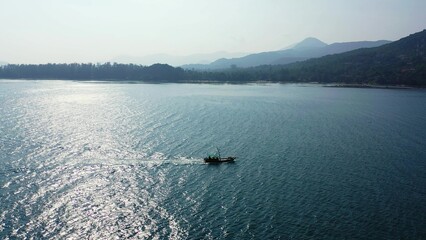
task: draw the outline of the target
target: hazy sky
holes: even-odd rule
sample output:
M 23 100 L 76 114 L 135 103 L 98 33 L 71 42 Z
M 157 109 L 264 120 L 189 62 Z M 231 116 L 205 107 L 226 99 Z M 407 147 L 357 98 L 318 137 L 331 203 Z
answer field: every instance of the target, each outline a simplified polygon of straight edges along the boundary
M 327 43 L 363 40 L 395 40 L 426 28 L 426 0 L 0 0 L 0 60 L 12 63 L 81 62 L 101 62 L 120 55 L 140 56 L 161 53 L 176 55 L 188 55 L 196 53 L 207 53 L 219 51 L 236 52 L 256 52 L 280 49 L 308 37 L 316 37 Z

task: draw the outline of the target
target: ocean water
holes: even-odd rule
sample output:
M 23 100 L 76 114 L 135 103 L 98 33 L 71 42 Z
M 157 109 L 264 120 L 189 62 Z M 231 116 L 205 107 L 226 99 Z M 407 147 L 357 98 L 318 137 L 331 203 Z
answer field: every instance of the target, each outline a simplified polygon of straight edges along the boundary
M 313 85 L 126 84 L 61 81 L 16 81 L 0 80 L 0 239 L 426 239 L 426 90 L 405 90 L 330 88 Z M 234 163 L 211 165 L 203 163 L 203 157 L 214 151 L 218 146 L 223 155 L 238 156 Z

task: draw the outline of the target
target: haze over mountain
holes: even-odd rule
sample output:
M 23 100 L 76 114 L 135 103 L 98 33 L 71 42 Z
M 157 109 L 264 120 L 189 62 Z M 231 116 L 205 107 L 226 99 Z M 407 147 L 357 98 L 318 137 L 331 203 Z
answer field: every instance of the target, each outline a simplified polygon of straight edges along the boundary
M 341 53 L 362 48 L 368 48 L 380 46 L 384 44 L 390 43 L 390 41 L 383 40 L 375 41 L 367 41 L 351 42 L 327 44 L 315 38 L 311 37 L 291 46 L 291 48 L 287 48 L 284 50 L 273 51 L 257 53 L 238 58 L 221 58 L 209 64 L 193 64 L 181 66 L 186 69 L 202 70 L 211 69 L 226 69 L 232 67 L 252 67 L 262 65 L 274 65 L 287 64 L 312 58 L 315 58 L 327 55 Z
M 233 53 L 256 53 L 279 50 L 312 35 L 326 43 L 385 39 L 394 41 L 409 34 L 423 29 L 426 21 L 426 0 L 377 0 L 373 1 L 365 0 L 350 1 L 334 0 L 308 1 L 287 1 L 271 0 L 257 1 L 237 0 L 230 1 L 222 0 L 187 0 L 183 1 L 169 0 L 123 0 L 119 1 L 91 0 L 43 1 L 21 0 L 1 0 L 0 5 L 0 22 L 7 23 L 2 25 L 2 35 L 0 39 L 0 60 L 15 64 L 72 63 L 96 63 L 115 59 L 119 56 L 143 56 L 163 53 L 173 56 L 184 56 L 199 53 L 212 53 L 222 51 Z M 233 58 L 237 57 L 224 55 L 216 58 Z M 198 59 L 193 63 L 201 63 Z
M 113 62 L 121 63 L 130 64 L 150 65 L 158 63 L 168 64 L 174 66 L 178 66 L 195 63 L 198 64 L 208 64 L 220 58 L 226 57 L 227 58 L 234 58 L 241 57 L 247 55 L 247 53 L 231 53 L 222 51 L 221 52 L 194 54 L 184 56 L 180 56 L 165 54 L 158 54 L 142 56 L 130 56 L 126 55 L 118 56 L 108 61 Z
M 9 64 L 8 63 L 3 61 L 0 61 L 0 66 L 5 65 Z

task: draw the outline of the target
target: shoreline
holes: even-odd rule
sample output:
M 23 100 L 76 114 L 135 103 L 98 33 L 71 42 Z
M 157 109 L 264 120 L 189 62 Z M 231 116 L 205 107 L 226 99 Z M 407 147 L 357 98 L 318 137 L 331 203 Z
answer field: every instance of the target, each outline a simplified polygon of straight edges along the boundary
M 314 86 L 332 88 L 355 88 L 378 89 L 426 89 L 426 86 L 393 85 L 361 84 L 363 83 L 332 83 L 310 82 L 289 82 L 267 81 L 263 80 L 255 81 L 241 81 L 237 82 L 231 81 L 205 80 L 191 80 L 169 81 L 158 81 L 136 80 L 122 80 L 108 79 L 96 80 L 92 79 L 88 80 L 74 79 L 28 79 L 22 78 L 20 79 L 0 79 L 0 81 L 64 81 L 69 81 L 85 83 L 102 83 L 135 84 L 213 84 L 218 85 L 222 84 L 237 85 L 258 84 L 262 85 L 267 84 L 291 84 L 303 86 Z
M 354 83 L 356 84 L 350 83 L 334 83 L 330 84 L 323 84 L 323 87 L 338 88 L 361 88 L 380 89 L 423 89 L 426 87 L 418 86 L 396 85 L 386 85 L 366 84 L 360 84 Z

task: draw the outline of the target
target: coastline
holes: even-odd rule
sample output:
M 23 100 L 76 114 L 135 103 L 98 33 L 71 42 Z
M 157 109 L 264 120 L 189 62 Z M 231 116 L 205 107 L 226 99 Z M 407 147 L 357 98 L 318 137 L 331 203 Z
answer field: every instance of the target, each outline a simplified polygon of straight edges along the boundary
M 323 87 L 340 88 L 362 88 L 381 89 L 423 89 L 426 87 L 418 86 L 396 85 L 382 85 L 370 84 L 350 83 L 333 83 L 329 84 L 323 84 L 322 83 Z
M 240 85 L 253 84 L 257 84 L 261 85 L 270 84 L 291 84 L 303 86 L 314 86 L 332 88 L 355 88 L 378 89 L 426 89 L 426 86 L 395 85 L 380 85 L 374 84 L 352 83 L 332 83 L 310 82 L 295 82 L 273 81 L 267 81 L 263 80 L 255 81 L 230 81 L 208 80 L 180 80 L 176 81 L 164 80 L 165 81 L 157 80 L 154 81 L 150 80 L 131 80 L 103 79 L 97 79 L 99 80 L 91 79 L 84 80 L 80 79 L 36 79 L 20 78 L 12 79 L 0 79 L 0 81 L 6 82 L 21 81 L 71 81 L 85 83 L 108 83 L 121 84 L 119 83 L 128 84 L 216 84 L 214 85 L 221 84 Z

